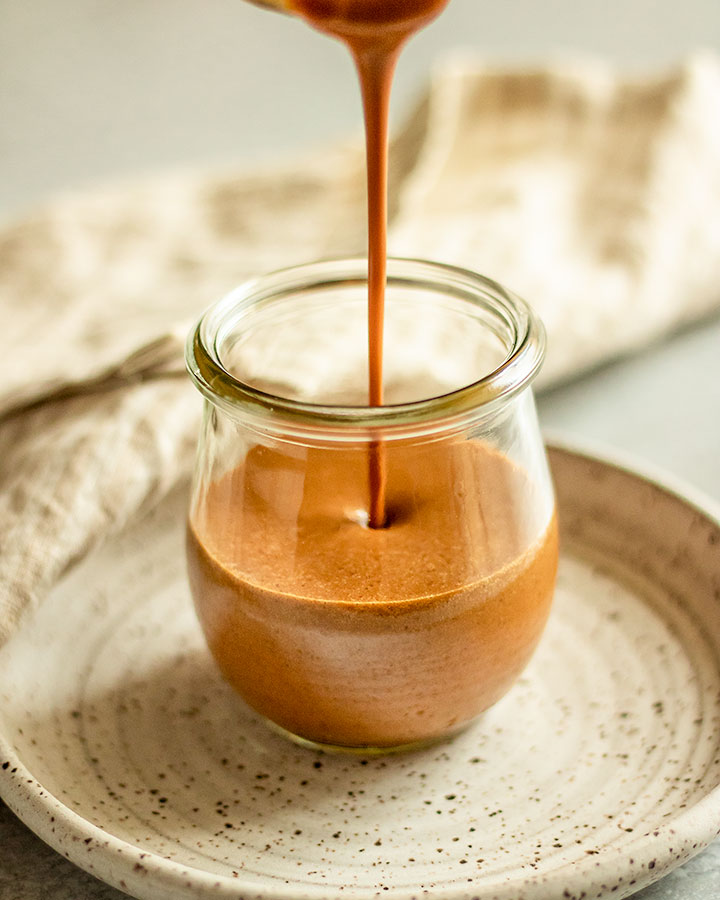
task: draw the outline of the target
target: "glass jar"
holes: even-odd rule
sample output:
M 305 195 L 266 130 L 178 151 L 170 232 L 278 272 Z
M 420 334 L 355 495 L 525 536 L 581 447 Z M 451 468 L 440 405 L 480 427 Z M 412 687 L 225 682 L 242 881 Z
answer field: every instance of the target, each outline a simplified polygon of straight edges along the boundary
M 235 290 L 203 315 L 187 344 L 187 368 L 205 400 L 187 534 L 190 582 L 199 620 L 222 674 L 252 708 L 289 736 L 312 745 L 384 751 L 424 744 L 457 732 L 504 695 L 525 667 L 539 639 L 549 613 L 557 565 L 557 535 L 554 496 L 530 387 L 544 356 L 544 329 L 527 304 L 500 286 L 469 271 L 415 260 L 389 260 L 385 323 L 385 406 L 367 407 L 367 297 L 366 260 L 319 262 L 264 276 Z M 372 493 L 382 490 L 384 528 L 368 527 Z

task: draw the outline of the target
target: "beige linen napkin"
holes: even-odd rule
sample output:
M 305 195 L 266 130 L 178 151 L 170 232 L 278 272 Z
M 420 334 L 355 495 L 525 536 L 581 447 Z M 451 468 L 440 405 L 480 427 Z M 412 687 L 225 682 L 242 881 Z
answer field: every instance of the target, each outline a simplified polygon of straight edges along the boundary
M 199 402 L 182 374 L 182 336 L 201 309 L 249 275 L 316 258 L 364 251 L 364 170 L 359 141 L 277 169 L 238 175 L 175 176 L 59 200 L 35 216 L 0 233 L 0 308 L 5 339 L 0 368 L 0 643 L 10 635 L 25 607 L 41 599 L 68 566 L 162 495 L 190 470 Z M 704 55 L 663 76 L 630 80 L 601 64 L 581 64 L 531 71 L 501 71 L 462 61 L 443 66 L 392 146 L 391 251 L 465 265 L 504 282 L 536 306 L 548 327 L 550 349 L 543 385 L 629 350 L 720 305 L 720 63 Z

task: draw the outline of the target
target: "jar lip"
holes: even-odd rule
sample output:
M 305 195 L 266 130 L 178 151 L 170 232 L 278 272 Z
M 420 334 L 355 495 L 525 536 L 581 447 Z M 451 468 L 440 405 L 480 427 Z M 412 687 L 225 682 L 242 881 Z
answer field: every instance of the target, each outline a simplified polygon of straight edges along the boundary
M 186 346 L 186 365 L 191 378 L 204 397 L 230 415 L 260 419 L 264 421 L 277 420 L 309 430 L 348 429 L 355 431 L 403 429 L 432 421 L 476 418 L 501 401 L 506 401 L 529 385 L 537 374 L 544 359 L 546 340 L 543 324 L 527 303 L 495 281 L 466 269 L 441 263 L 409 258 L 387 258 L 387 285 L 429 286 L 499 310 L 513 330 L 512 345 L 502 362 L 493 370 L 478 380 L 448 393 L 415 401 L 378 407 L 317 404 L 273 395 L 239 380 L 224 367 L 216 346 L 218 334 L 229 316 L 259 301 L 281 293 L 367 281 L 367 258 L 356 257 L 323 260 L 278 270 L 243 283 L 206 310 L 189 334 Z

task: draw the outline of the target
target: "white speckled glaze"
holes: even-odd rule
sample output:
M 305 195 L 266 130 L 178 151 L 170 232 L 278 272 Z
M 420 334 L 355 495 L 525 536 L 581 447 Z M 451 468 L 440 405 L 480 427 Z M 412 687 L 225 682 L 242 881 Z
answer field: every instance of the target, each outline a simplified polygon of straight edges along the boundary
M 718 518 L 647 479 L 580 453 L 556 449 L 550 453 L 559 499 L 563 549 L 555 609 L 539 651 L 519 684 L 476 725 L 452 741 L 412 754 L 372 759 L 325 755 L 293 745 L 268 730 L 221 681 L 203 644 L 185 585 L 183 541 L 184 495 L 178 491 L 146 520 L 79 565 L 0 653 L 0 792 L 10 807 L 46 841 L 84 869 L 142 899 L 212 898 L 443 898 L 447 900 L 548 900 L 626 897 L 708 845 L 720 828 L 720 525 Z

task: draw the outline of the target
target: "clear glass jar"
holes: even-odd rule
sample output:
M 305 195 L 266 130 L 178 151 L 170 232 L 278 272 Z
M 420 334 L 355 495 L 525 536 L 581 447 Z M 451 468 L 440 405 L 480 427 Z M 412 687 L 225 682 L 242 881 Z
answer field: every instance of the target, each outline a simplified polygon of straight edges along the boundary
M 364 259 L 315 263 L 268 275 L 234 290 L 203 316 L 187 344 L 187 368 L 206 401 L 188 524 L 189 575 L 196 608 L 210 648 L 226 679 L 258 713 L 293 738 L 316 745 L 382 751 L 427 743 L 458 731 L 506 693 L 528 662 L 548 617 L 557 566 L 557 536 L 554 497 L 530 386 L 544 355 L 544 328 L 525 303 L 495 283 L 464 270 L 413 260 L 389 260 L 385 334 L 385 406 L 367 408 L 367 285 Z M 369 528 L 370 493 L 384 487 L 385 528 Z

